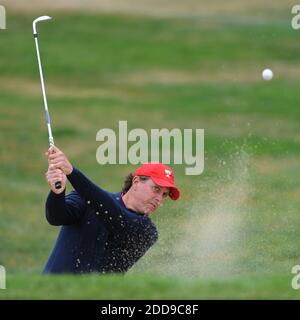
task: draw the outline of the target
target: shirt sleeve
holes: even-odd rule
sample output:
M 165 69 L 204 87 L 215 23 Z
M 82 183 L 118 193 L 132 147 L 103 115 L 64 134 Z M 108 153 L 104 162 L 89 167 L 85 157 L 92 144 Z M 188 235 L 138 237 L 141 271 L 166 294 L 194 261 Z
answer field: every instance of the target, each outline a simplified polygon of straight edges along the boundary
M 149 222 L 145 217 L 134 214 L 129 215 L 124 213 L 120 208 L 116 201 L 113 197 L 113 195 L 97 186 L 92 182 L 76 168 L 74 168 L 71 174 L 66 176 L 74 188 L 84 200 L 87 206 L 91 206 L 95 211 L 98 216 L 106 225 L 110 230 L 124 232 L 125 230 L 130 231 L 142 229 L 146 231 Z
M 46 214 L 46 218 L 49 224 L 57 226 L 62 225 L 70 225 L 75 224 L 80 221 L 83 216 L 85 212 L 85 205 L 80 197 L 77 192 L 73 191 L 66 196 L 65 191 L 60 194 L 56 194 L 51 190 L 47 198 L 45 208 Z

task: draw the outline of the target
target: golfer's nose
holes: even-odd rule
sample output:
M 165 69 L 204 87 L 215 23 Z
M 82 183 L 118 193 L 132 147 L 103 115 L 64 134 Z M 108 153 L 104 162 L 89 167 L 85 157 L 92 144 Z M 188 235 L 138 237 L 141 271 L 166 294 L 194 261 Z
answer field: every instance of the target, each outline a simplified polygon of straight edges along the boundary
M 164 199 L 163 197 L 163 193 L 160 193 L 156 195 L 155 199 L 157 203 L 157 205 L 160 205 Z

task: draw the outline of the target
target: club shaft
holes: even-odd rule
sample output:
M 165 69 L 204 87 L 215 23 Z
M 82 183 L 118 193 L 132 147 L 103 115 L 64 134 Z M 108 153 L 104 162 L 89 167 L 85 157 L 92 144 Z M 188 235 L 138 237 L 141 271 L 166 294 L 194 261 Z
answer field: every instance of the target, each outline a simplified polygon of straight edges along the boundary
M 47 125 L 49 140 L 49 144 L 50 146 L 54 145 L 54 139 L 52 133 L 50 115 L 48 109 L 47 99 L 46 95 L 45 86 L 42 68 L 40 56 L 38 41 L 38 37 L 37 32 L 34 36 L 35 43 L 37 55 L 38 64 L 40 76 L 42 91 L 44 106 L 45 112 L 45 116 Z
M 44 20 L 48 20 L 52 18 L 51 17 L 45 16 L 41 17 L 40 17 L 33 22 L 33 30 L 36 49 L 37 55 L 38 64 L 40 76 L 44 105 L 46 122 L 48 131 L 49 143 L 50 147 L 54 145 L 54 139 L 52 133 L 50 115 L 48 109 L 45 86 L 42 68 L 39 49 L 38 40 L 38 34 L 36 30 L 36 22 Z M 55 184 L 55 188 L 59 190 L 62 186 L 61 181 L 56 181 Z

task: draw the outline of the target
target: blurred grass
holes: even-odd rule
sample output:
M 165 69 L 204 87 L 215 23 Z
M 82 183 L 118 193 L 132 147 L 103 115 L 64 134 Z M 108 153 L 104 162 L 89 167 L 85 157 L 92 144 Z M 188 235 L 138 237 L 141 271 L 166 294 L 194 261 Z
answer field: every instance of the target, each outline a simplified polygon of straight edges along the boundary
M 197 280 L 185 279 L 177 277 L 170 277 L 154 276 L 150 274 L 127 276 L 108 275 L 99 277 L 95 275 L 81 276 L 33 276 L 18 274 L 20 275 L 9 276 L 7 280 L 7 287 L 6 291 L 0 291 L 0 299 L 80 299 L 104 300 L 111 299 L 135 300 L 144 299 L 295 299 L 299 298 L 297 291 L 289 288 L 289 278 L 281 275 L 273 276 L 255 276 L 243 278 L 237 278 L 222 280 Z
M 295 40 L 295 32 L 290 28 L 288 20 L 286 25 L 277 25 L 276 21 L 267 25 L 254 24 L 250 25 L 234 24 L 227 20 L 213 18 L 183 19 L 146 19 L 142 17 L 124 16 L 60 14 L 55 13 L 54 20 L 39 26 L 41 51 L 46 53 L 43 59 L 48 80 L 54 79 L 64 81 L 66 76 L 76 80 L 81 84 L 95 85 L 105 81 L 106 77 L 115 75 L 121 72 L 132 72 L 138 70 L 151 70 L 160 68 L 191 71 L 206 67 L 213 71 L 221 67 L 230 67 L 239 65 L 256 66 L 258 62 L 262 65 L 266 63 L 281 61 L 288 63 L 298 63 L 298 46 Z M 12 75 L 16 70 L 19 77 L 21 69 L 23 75 L 36 79 L 36 64 L 34 59 L 35 49 L 33 43 L 31 25 L 33 16 L 11 16 L 9 28 L 1 36 L 1 75 Z
M 93 298 L 99 287 L 109 288 L 98 294 L 99 298 L 126 298 L 128 286 L 133 298 L 293 298 L 297 295 L 290 287 L 290 271 L 292 266 L 299 263 L 299 220 L 298 216 L 300 184 L 299 169 L 300 132 L 299 115 L 299 49 L 298 34 L 290 28 L 289 21 L 271 19 L 265 24 L 243 23 L 243 19 L 221 19 L 205 17 L 183 18 L 150 18 L 126 15 L 66 14 L 53 12 L 55 20 L 39 26 L 41 52 L 50 110 L 56 142 L 77 166 L 93 180 L 108 190 L 118 191 L 124 176 L 134 168 L 130 165 L 99 167 L 94 156 L 99 144 L 95 139 L 98 130 L 105 127 L 117 129 L 118 120 L 128 120 L 128 129 L 143 128 L 149 132 L 153 128 L 205 128 L 205 171 L 200 177 L 184 176 L 184 166 L 174 165 L 178 185 L 182 187 L 182 200 L 178 203 L 166 203 L 153 218 L 160 230 L 160 241 L 129 273 L 133 273 L 122 281 L 117 277 L 79 277 L 74 281 L 72 277 L 40 278 L 31 274 L 40 273 L 54 243 L 58 229 L 47 224 L 44 218 L 44 203 L 48 190 L 44 177 L 46 163 L 43 154 L 47 146 L 47 139 L 31 23 L 34 17 L 30 14 L 10 14 L 9 28 L 0 34 L 0 144 L 1 173 L 0 188 L 0 263 L 8 269 L 8 287 L 14 288 L 0 293 L 5 298 L 43 298 L 53 286 L 53 298 Z M 186 222 L 192 221 L 203 232 L 198 219 L 212 213 L 219 202 L 237 211 L 242 220 L 233 251 L 224 258 L 220 253 L 211 259 L 218 262 L 215 282 L 200 280 L 205 276 L 199 268 L 199 282 L 184 280 L 176 268 L 174 278 L 159 278 L 155 274 L 168 274 L 168 265 L 191 265 L 191 256 L 185 260 L 172 249 L 180 244 Z M 240 172 L 232 173 L 239 159 L 239 150 L 247 153 L 250 162 L 240 164 L 242 168 L 247 167 L 248 177 L 240 186 L 246 189 L 246 200 L 240 203 L 233 191 L 225 202 L 216 197 L 216 189 L 239 184 Z M 189 239 L 191 254 L 210 265 L 201 254 L 196 236 L 191 232 Z M 267 66 L 272 68 L 276 77 L 271 83 L 260 80 L 260 71 Z M 218 282 L 218 278 L 238 273 L 241 278 L 227 282 Z M 235 268 L 221 271 L 223 262 L 233 262 Z M 225 215 L 217 224 L 227 224 Z M 154 276 L 139 275 L 154 271 Z M 249 275 L 256 277 L 252 284 Z

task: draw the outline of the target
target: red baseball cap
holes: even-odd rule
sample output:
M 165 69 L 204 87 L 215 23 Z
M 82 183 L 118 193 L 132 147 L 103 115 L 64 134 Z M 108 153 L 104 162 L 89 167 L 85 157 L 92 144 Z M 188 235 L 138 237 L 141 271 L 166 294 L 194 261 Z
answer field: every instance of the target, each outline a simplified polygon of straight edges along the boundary
M 147 176 L 151 178 L 158 186 L 162 187 L 166 187 L 171 189 L 169 195 L 172 200 L 177 200 L 180 196 L 180 191 L 174 184 L 174 174 L 171 168 L 161 163 L 157 162 L 153 163 L 145 163 L 143 164 L 138 168 L 136 170 L 133 174 L 133 176 Z

